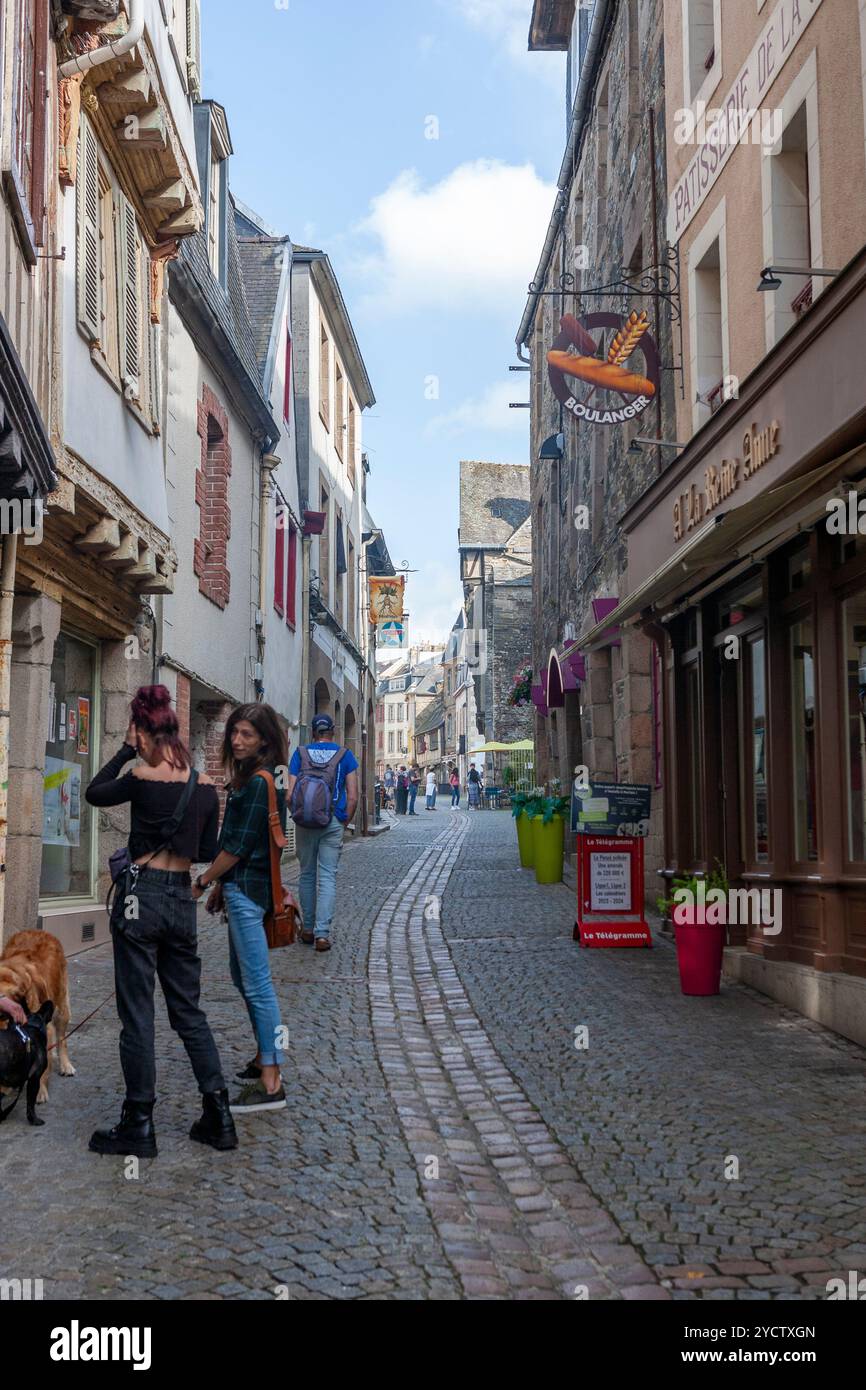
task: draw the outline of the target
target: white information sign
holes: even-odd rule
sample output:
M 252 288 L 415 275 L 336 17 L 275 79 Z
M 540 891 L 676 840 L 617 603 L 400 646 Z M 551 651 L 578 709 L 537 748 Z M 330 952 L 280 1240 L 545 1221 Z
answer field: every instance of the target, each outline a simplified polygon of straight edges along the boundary
M 590 911 L 596 912 L 632 911 L 630 878 L 631 860 L 630 855 L 619 852 L 592 852 L 590 856 Z

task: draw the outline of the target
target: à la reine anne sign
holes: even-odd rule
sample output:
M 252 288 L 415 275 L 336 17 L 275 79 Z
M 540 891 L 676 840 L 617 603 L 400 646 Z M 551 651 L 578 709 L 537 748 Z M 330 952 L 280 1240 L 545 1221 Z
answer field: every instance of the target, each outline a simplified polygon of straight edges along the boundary
M 691 109 L 685 113 L 689 130 L 679 135 L 680 141 L 696 139 L 697 148 L 685 171 L 670 194 L 668 218 L 668 241 L 675 245 L 699 210 L 737 145 L 748 141 L 750 129 L 759 117 L 762 102 L 823 0 L 781 0 L 775 10 L 720 108 L 714 108 L 697 122 L 697 134 Z M 676 127 L 673 141 L 678 139 Z

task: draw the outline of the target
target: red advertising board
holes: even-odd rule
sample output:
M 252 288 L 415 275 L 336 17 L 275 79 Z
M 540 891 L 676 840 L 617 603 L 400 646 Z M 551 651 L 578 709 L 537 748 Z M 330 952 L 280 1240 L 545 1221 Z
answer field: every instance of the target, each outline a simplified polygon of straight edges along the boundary
M 652 937 L 644 915 L 644 839 L 578 834 L 577 839 L 577 912 L 573 937 L 584 947 L 652 947 Z

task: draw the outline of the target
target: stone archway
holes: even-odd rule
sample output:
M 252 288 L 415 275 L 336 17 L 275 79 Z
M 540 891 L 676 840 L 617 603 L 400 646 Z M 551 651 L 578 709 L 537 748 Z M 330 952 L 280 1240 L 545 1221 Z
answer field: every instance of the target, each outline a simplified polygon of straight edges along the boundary
M 345 710 L 344 719 L 344 731 L 342 741 L 343 745 L 358 758 L 357 737 L 357 723 L 354 710 L 351 705 L 347 705 Z
M 327 683 L 322 677 L 316 683 L 314 691 L 314 713 L 333 715 L 333 707 L 331 693 Z
M 342 726 L 342 709 L 340 701 L 336 700 L 334 706 L 333 714 L 334 722 L 334 737 L 335 741 L 341 744 L 343 743 Z

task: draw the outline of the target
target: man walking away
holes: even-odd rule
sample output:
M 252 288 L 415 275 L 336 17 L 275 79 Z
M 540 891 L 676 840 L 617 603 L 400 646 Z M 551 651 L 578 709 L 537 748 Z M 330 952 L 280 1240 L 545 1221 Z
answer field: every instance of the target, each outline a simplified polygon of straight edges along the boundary
M 334 723 L 330 716 L 322 714 L 312 720 L 313 744 L 295 751 L 290 762 L 287 792 L 292 817 L 297 827 L 297 848 L 301 869 L 299 889 L 304 922 L 301 938 L 307 945 L 315 942 L 316 952 L 330 950 L 330 932 L 335 903 L 337 871 L 343 844 L 345 826 L 354 815 L 358 800 L 358 762 L 351 752 L 332 741 Z
M 401 765 L 399 769 L 397 780 L 397 801 L 396 810 L 398 815 L 405 815 L 407 811 L 409 781 L 406 766 Z
M 415 804 L 421 781 L 421 775 L 417 765 L 413 765 L 409 778 L 409 806 L 408 813 L 411 817 L 416 815 Z
M 429 770 L 426 779 L 426 809 L 429 811 L 435 810 L 436 793 L 437 787 L 436 777 L 434 771 Z

